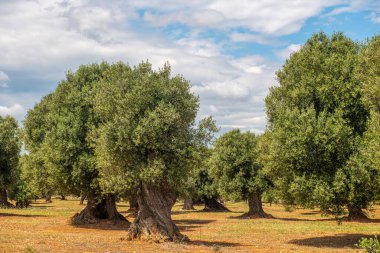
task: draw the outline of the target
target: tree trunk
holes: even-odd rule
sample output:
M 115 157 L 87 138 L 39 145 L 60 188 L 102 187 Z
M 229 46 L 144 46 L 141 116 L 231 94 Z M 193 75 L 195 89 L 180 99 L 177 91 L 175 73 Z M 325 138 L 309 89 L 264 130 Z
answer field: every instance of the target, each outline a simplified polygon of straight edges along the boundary
M 129 199 L 129 204 L 130 208 L 126 211 L 132 214 L 137 215 L 139 207 L 137 198 L 137 194 L 133 194 Z
M 108 220 L 115 224 L 120 222 L 124 222 L 129 223 L 116 209 L 115 196 L 113 195 L 108 195 L 102 198 L 93 194 L 89 194 L 87 197 L 88 201 L 86 207 L 79 213 L 75 214 L 72 218 L 72 223 L 77 225 L 84 224 L 93 224 L 98 222 L 101 220 Z
M 51 197 L 52 199 L 52 195 L 50 193 L 46 195 L 45 200 L 46 203 L 51 203 L 52 202 Z
M 80 199 L 80 205 L 83 205 L 84 203 L 84 199 L 85 201 L 86 197 L 85 195 L 82 195 Z
M 249 209 L 248 213 L 242 215 L 241 217 L 246 218 L 272 218 L 272 216 L 264 212 L 262 205 L 261 193 L 258 191 L 251 193 L 248 199 L 248 203 Z
M 125 217 L 118 212 L 116 206 L 116 202 L 115 195 L 111 194 L 107 195 L 104 201 L 105 201 L 106 211 L 107 215 L 107 219 L 111 221 L 115 224 L 119 222 L 127 222 L 129 223 Z
M 222 204 L 214 197 L 210 198 L 206 197 L 204 197 L 205 207 L 203 210 L 203 211 L 216 212 L 228 212 L 231 211 Z
M 182 210 L 195 210 L 192 198 L 185 198 L 183 208 L 182 206 Z
M 156 242 L 173 241 L 186 241 L 188 240 L 187 236 L 181 234 L 178 228 L 171 219 L 171 209 L 175 203 L 176 197 L 167 185 L 156 186 L 144 183 L 141 183 L 137 195 L 139 210 L 136 218 L 129 229 L 129 240 L 138 239 Z
M 348 206 L 348 210 L 349 212 L 348 216 L 348 220 L 366 220 L 370 219 L 368 217 L 363 210 L 359 207 L 352 206 Z
M 8 201 L 8 197 L 6 189 L 2 188 L 1 190 L 0 188 L 0 208 L 10 208 L 15 207 L 9 202 Z
M 16 208 L 25 208 L 29 207 L 30 203 L 30 201 L 26 200 L 22 201 L 20 201 L 16 202 Z

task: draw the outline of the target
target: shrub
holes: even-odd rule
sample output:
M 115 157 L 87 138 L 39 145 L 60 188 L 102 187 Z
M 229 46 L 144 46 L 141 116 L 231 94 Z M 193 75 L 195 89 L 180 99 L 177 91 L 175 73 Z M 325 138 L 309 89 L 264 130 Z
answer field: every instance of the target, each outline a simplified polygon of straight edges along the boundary
M 24 208 L 28 207 L 31 201 L 34 197 L 34 196 L 31 189 L 30 188 L 25 182 L 20 181 L 17 186 L 15 190 L 15 193 L 12 199 L 14 199 L 16 202 L 16 207 L 19 208 Z
M 362 249 L 363 249 L 367 250 L 364 252 L 369 253 L 380 253 L 380 243 L 377 238 L 377 236 L 374 236 L 374 238 L 361 238 L 358 243 L 358 244 L 354 245 Z

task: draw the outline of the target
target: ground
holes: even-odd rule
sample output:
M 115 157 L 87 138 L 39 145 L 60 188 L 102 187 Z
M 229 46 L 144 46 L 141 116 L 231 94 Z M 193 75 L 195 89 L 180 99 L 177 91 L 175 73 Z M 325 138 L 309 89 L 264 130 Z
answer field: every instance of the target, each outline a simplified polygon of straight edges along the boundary
M 247 211 L 247 203 L 227 203 L 226 205 L 232 212 L 224 213 L 201 212 L 202 206 L 195 206 L 196 211 L 181 211 L 182 203 L 176 203 L 173 212 L 173 218 L 183 233 L 189 237 L 191 242 L 186 244 L 170 243 L 157 244 L 145 242 L 124 240 L 127 235 L 126 228 L 121 226 L 116 227 L 106 223 L 98 225 L 76 226 L 70 225 L 69 218 L 76 212 L 80 211 L 84 206 L 79 205 L 79 200 L 74 199 L 64 200 L 53 199 L 52 203 L 46 204 L 42 200 L 35 203 L 29 209 L 0 209 L 0 252 L 126 252 L 130 253 L 163 252 L 284 252 L 360 252 L 354 245 L 362 237 L 366 237 L 376 234 L 380 234 L 380 206 L 375 206 L 375 210 L 371 213 L 373 221 L 369 222 L 344 222 L 340 225 L 331 217 L 322 217 L 318 210 L 298 209 L 291 212 L 285 212 L 283 206 L 264 204 L 265 211 L 273 215 L 276 219 L 262 219 L 258 220 L 236 219 L 236 217 Z M 118 208 L 124 216 L 129 205 L 119 202 Z

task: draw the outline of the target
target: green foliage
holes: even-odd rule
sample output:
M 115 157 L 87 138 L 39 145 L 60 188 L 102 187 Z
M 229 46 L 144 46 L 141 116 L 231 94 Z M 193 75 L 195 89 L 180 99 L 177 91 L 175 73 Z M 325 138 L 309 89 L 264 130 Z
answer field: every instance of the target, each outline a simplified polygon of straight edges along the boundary
M 219 131 L 214 120 L 210 117 L 206 117 L 200 121 L 197 128 L 193 130 L 192 145 L 191 149 L 193 162 L 192 160 L 191 164 L 191 168 L 188 173 L 187 178 L 182 186 L 179 190 L 182 197 L 187 198 L 191 198 L 194 200 L 200 200 L 205 196 L 209 198 L 216 197 L 218 194 L 214 183 L 208 172 L 208 165 L 207 163 L 211 155 L 210 145 L 212 145 L 215 140 L 214 134 Z
M 21 144 L 19 138 L 19 132 L 17 123 L 15 119 L 11 116 L 3 117 L 0 116 L 0 188 L 6 189 L 16 184 L 19 175 L 18 166 L 19 156 Z
M 25 131 L 25 146 L 31 156 L 24 161 L 30 164 L 24 165 L 34 171 L 35 179 L 33 184 L 42 192 L 48 192 L 52 189 L 62 192 L 76 194 L 94 192 L 100 192 L 98 177 L 91 133 L 98 125 L 100 121 L 93 110 L 94 104 L 94 85 L 108 74 L 109 64 L 104 63 L 82 66 L 75 72 L 68 72 L 65 79 L 61 81 L 53 93 L 46 96 L 28 113 L 24 123 Z
M 21 156 L 20 161 L 20 180 L 26 183 L 29 190 L 33 199 L 41 198 L 46 196 L 50 194 L 56 193 L 56 188 L 59 186 L 56 186 L 53 179 L 55 178 L 50 175 L 51 172 L 44 166 L 43 160 L 34 153 L 29 154 L 25 154 Z
M 367 125 L 368 129 L 359 143 L 358 149 L 351 157 L 346 167 L 342 169 L 343 178 L 348 182 L 345 187 L 350 190 L 342 191 L 346 193 L 344 197 L 350 200 L 348 201 L 362 208 L 367 208 L 369 203 L 380 199 L 380 84 L 380 36 L 378 35 L 368 41 L 360 52 L 359 57 L 359 64 L 357 65 L 355 74 L 361 85 L 364 103 L 371 109 L 370 119 Z
M 366 253 L 380 253 L 380 243 L 377 238 L 377 236 L 373 237 L 375 238 L 361 238 L 358 243 L 358 244 L 354 245 L 360 248 L 365 250 Z
M 24 208 L 28 207 L 32 200 L 36 198 L 35 197 L 31 188 L 25 181 L 21 180 L 20 180 L 16 186 L 13 193 L 13 196 L 11 196 L 12 199 L 16 201 L 16 207 L 20 208 Z
M 153 71 L 150 63 L 142 63 L 134 69 L 123 63 L 108 64 L 104 62 L 100 64 L 83 65 L 75 72 L 68 72 L 65 80 L 61 81 L 55 91 L 42 99 L 28 114 L 24 123 L 25 129 L 25 145 L 30 154 L 25 159 L 24 167 L 31 175 L 30 183 L 35 192 L 44 192 L 52 190 L 73 194 L 104 193 L 121 193 L 132 192 L 140 182 L 158 183 L 165 181 L 173 185 L 179 184 L 179 179 L 184 178 L 189 168 L 195 143 L 193 124 L 198 107 L 198 98 L 190 93 L 190 83 L 180 76 L 170 77 L 170 67 L 166 65 L 158 71 Z
M 360 54 L 358 67 L 356 73 L 358 78 L 361 82 L 366 103 L 373 109 L 378 112 L 380 112 L 380 56 L 380 35 L 376 35 L 371 39 L 368 42 L 364 47 Z
M 140 182 L 151 184 L 167 184 L 174 188 L 178 188 L 186 178 L 191 165 L 192 158 L 193 132 L 194 119 L 198 109 L 198 99 L 190 91 L 190 83 L 180 76 L 170 77 L 170 67 L 167 65 L 155 72 L 149 63 L 142 63 L 134 68 L 121 63 L 112 66 L 103 80 L 99 82 L 97 92 L 94 99 L 95 111 L 102 123 L 96 133 L 95 149 L 101 177 L 100 184 L 110 190 L 115 187 L 134 188 Z
M 210 156 L 210 150 L 209 152 L 204 155 L 208 154 L 208 158 L 206 155 L 205 158 L 205 164 L 203 164 L 200 168 L 196 170 L 195 179 L 195 199 L 203 199 L 204 197 L 209 198 L 217 198 L 219 195 L 217 188 L 217 186 L 214 181 L 209 172 L 209 168 L 207 166 L 207 162 Z
M 257 158 L 258 154 L 256 148 L 258 138 L 253 133 L 247 132 L 243 133 L 238 129 L 226 133 L 219 137 L 214 144 L 214 148 L 209 162 L 210 168 L 210 173 L 216 183 L 218 190 L 224 198 L 235 200 L 244 200 L 248 199 L 250 194 L 257 191 L 262 192 L 268 187 L 268 181 L 261 168 L 263 167 L 258 163 Z
M 268 119 L 267 147 L 261 158 L 269 174 L 273 177 L 283 199 L 286 204 L 300 204 L 311 207 L 319 205 L 323 211 L 336 214 L 340 214 L 346 206 L 355 206 L 361 208 L 367 208 L 372 198 L 367 189 L 363 189 L 364 194 L 371 197 L 361 198 L 358 191 L 350 189 L 357 188 L 356 182 L 364 175 L 349 165 L 353 155 L 357 153 L 364 134 L 368 127 L 369 111 L 362 101 L 362 90 L 359 82 L 354 73 L 358 63 L 358 55 L 360 47 L 342 34 L 338 33 L 328 36 L 322 32 L 312 36 L 300 50 L 292 55 L 277 74 L 280 86 L 271 88 L 270 93 L 266 99 L 266 107 Z

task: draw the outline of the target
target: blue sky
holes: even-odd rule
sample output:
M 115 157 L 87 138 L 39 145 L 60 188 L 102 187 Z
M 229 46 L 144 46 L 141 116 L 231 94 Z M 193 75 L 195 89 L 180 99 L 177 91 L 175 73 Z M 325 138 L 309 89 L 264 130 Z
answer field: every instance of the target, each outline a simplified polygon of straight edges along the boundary
M 268 88 L 276 84 L 274 73 L 291 53 L 298 50 L 307 39 L 315 32 L 324 31 L 330 34 L 338 30 L 355 40 L 362 41 L 380 32 L 380 0 L 320 0 L 316 1 L 284 0 L 242 0 L 238 1 L 220 0 L 201 1 L 195 0 L 189 2 L 169 0 L 156 1 L 138 0 L 123 1 L 115 0 L 104 1 L 76 0 L 0 0 L 0 115 L 10 114 L 16 117 L 21 123 L 28 109 L 32 108 L 45 94 L 54 90 L 59 81 L 63 79 L 67 70 L 75 70 L 79 65 L 105 60 L 110 62 L 121 61 L 134 65 L 144 60 L 149 60 L 156 69 L 169 60 L 174 74 L 180 73 L 193 84 L 192 91 L 200 96 L 201 106 L 198 119 L 212 114 L 223 132 L 235 127 L 260 133 L 265 129 L 266 120 L 263 101 L 268 92 Z

